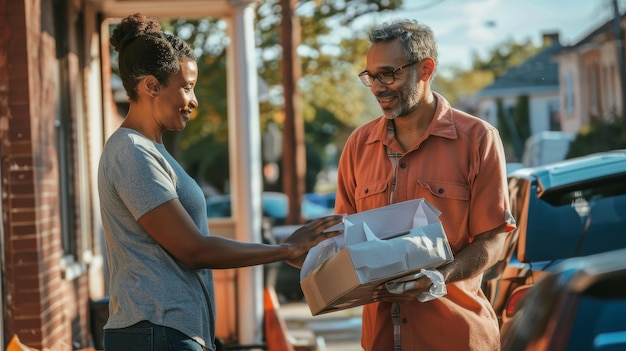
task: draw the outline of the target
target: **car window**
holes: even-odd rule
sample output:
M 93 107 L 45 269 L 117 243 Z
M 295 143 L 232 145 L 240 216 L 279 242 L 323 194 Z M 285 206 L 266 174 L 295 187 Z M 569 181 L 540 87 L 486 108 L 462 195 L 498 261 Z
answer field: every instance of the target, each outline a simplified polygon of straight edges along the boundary
M 527 261 L 548 261 L 598 253 L 619 248 L 626 248 L 626 186 L 626 181 L 622 177 L 591 182 L 549 192 L 540 197 L 531 196 L 529 203 L 527 223 L 526 244 L 525 252 Z

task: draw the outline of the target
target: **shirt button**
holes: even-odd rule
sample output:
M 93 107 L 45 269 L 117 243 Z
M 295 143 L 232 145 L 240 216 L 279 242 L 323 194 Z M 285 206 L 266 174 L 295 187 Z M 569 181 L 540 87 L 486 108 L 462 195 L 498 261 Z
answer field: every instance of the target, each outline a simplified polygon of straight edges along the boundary
M 369 191 L 369 189 L 365 189 L 365 193 L 366 195 Z
M 444 193 L 444 189 L 443 188 L 439 188 L 438 191 L 439 194 L 443 194 Z
M 407 167 L 406 163 L 401 163 L 400 166 L 403 170 L 404 169 Z
M 403 318 L 402 321 L 405 325 L 408 321 L 406 318 Z

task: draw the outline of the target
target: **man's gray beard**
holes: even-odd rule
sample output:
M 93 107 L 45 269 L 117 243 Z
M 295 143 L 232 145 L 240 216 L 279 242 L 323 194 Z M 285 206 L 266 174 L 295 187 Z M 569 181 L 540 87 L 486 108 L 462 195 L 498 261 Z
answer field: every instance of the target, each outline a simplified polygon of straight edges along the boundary
M 392 110 L 388 111 L 383 111 L 383 115 L 386 119 L 391 120 L 404 116 L 415 110 L 419 104 L 420 97 L 418 92 L 417 94 L 416 90 L 412 90 L 408 96 L 411 98 L 406 99 L 404 103 Z
M 389 120 L 393 120 L 397 118 L 408 114 L 412 111 L 416 109 L 419 103 L 420 99 L 420 95 L 417 89 L 417 74 L 413 73 L 409 79 L 409 84 L 412 88 L 408 90 L 406 95 L 402 96 L 403 97 L 402 98 L 406 98 L 402 104 L 396 108 L 392 110 L 388 111 L 383 111 L 383 116 Z M 401 94 L 398 94 L 398 99 L 401 99 Z

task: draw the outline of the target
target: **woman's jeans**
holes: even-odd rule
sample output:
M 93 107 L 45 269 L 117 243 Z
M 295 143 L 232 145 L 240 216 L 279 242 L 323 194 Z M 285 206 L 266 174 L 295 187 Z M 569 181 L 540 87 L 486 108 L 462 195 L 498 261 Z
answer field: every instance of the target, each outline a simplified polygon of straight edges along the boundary
M 104 329 L 104 349 L 107 351 L 204 351 L 203 347 L 198 343 L 180 331 L 167 327 L 157 325 L 147 321 L 143 321 L 129 327 L 117 329 Z

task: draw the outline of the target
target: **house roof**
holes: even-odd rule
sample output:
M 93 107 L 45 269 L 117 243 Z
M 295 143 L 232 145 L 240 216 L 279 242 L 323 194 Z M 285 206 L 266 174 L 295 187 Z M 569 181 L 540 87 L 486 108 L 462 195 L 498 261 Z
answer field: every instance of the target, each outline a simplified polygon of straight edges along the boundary
M 560 53 L 565 53 L 577 50 L 586 47 L 595 43 L 601 42 L 605 40 L 614 40 L 615 36 L 615 26 L 614 19 L 612 18 L 606 22 L 592 31 L 576 43 L 570 46 L 563 47 Z M 626 18 L 626 13 L 621 16 L 622 24 Z
M 575 44 L 571 46 L 562 46 L 558 40 L 553 41 L 551 45 L 545 48 L 518 66 L 510 68 L 506 73 L 496 78 L 494 82 L 477 93 L 478 97 L 496 96 L 537 93 L 543 92 L 558 91 L 559 82 L 558 71 L 558 64 L 555 58 L 560 54 L 586 47 L 589 45 L 615 36 L 614 20 L 610 19 L 602 25 L 594 30 Z M 621 16 L 622 22 L 626 19 L 626 13 Z
M 478 94 L 480 96 L 489 96 L 502 94 L 504 92 L 512 94 L 522 91 L 531 92 L 542 92 L 554 90 L 558 91 L 559 80 L 558 79 L 558 64 L 552 59 L 552 55 L 561 50 L 562 46 L 557 39 L 551 45 L 546 47 L 519 65 L 508 69 L 504 74 L 496 78 L 492 84 L 482 89 Z

